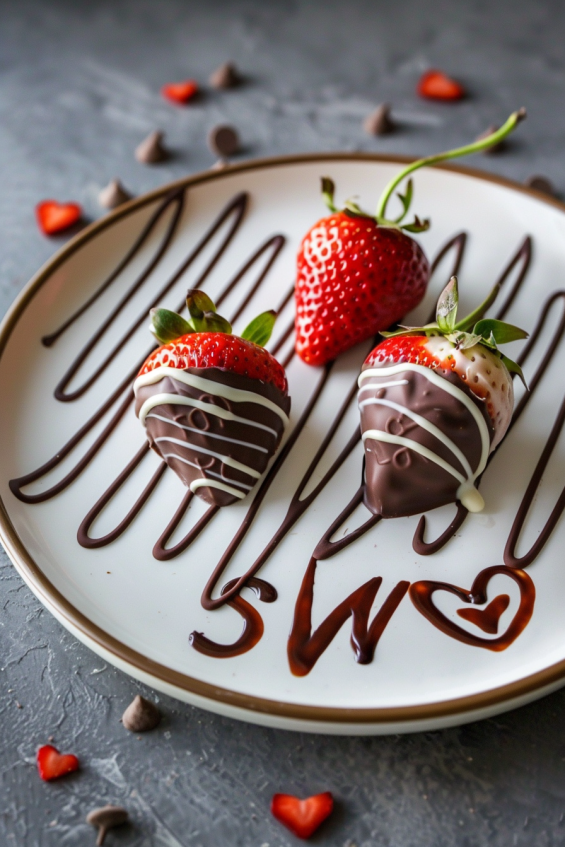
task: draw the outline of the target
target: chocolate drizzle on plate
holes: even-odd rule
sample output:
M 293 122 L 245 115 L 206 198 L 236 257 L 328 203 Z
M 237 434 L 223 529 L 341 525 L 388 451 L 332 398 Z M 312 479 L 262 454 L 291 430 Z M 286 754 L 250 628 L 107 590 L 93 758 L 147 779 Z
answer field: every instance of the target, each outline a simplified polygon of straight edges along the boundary
M 189 636 L 193 648 L 211 657 L 224 658 L 245 653 L 256 645 L 265 630 L 260 612 L 240 595 L 245 587 L 254 591 L 261 602 L 274 602 L 277 590 L 256 575 L 361 441 L 361 434 L 357 426 L 336 458 L 314 486 L 307 490 L 358 391 L 355 378 L 292 495 L 285 517 L 260 554 L 241 576 L 224 583 L 217 592 L 223 575 L 247 535 L 272 484 L 295 447 L 332 375 L 333 363 L 321 369 L 300 415 L 292 424 L 285 442 L 255 493 L 242 520 L 207 581 L 202 594 L 202 606 L 210 612 L 227 605 L 243 618 L 243 630 L 233 644 L 219 644 L 198 631 Z M 155 251 L 108 315 L 90 336 L 55 388 L 55 398 L 64 403 L 77 400 L 101 379 L 108 366 L 126 346 L 132 333 L 146 320 L 148 309 L 158 304 L 214 240 L 218 241 L 193 287 L 201 287 L 236 236 L 247 212 L 248 194 L 237 194 L 225 207 L 169 279 L 148 296 L 146 307 L 104 355 L 96 357 L 98 345 L 103 345 L 127 305 L 158 268 L 175 238 L 187 201 L 186 189 L 174 189 L 159 203 L 122 260 L 80 308 L 42 341 L 49 348 L 120 278 L 153 236 L 156 240 Z M 442 631 L 468 644 L 492 650 L 504 650 L 523 630 L 532 614 L 535 592 L 532 581 L 520 568 L 530 564 L 548 540 L 565 506 L 565 489 L 533 547 L 520 559 L 514 553 L 523 525 L 565 419 L 565 402 L 523 499 L 509 537 L 504 564 L 482 570 L 469 591 L 447 583 L 421 581 L 409 587 L 413 606 Z M 382 521 L 379 515 L 371 515 L 358 527 L 337 537 L 342 526 L 363 503 L 365 488 L 362 478 L 358 489 L 321 537 L 309 561 L 297 601 L 287 653 L 291 669 L 297 676 L 307 675 L 345 622 L 352 617 L 352 643 L 357 662 L 370 662 L 382 633 L 409 588 L 403 579 L 391 590 L 370 623 L 368 615 L 381 587 L 381 577 L 374 577 L 351 593 L 312 634 L 312 606 L 317 563 L 336 555 Z M 9 482 L 12 494 L 27 505 L 45 502 L 70 486 L 93 460 L 133 403 L 132 381 L 151 348 L 131 368 L 109 396 L 58 452 L 38 469 Z M 141 445 L 83 519 L 78 530 L 79 544 L 90 549 L 105 546 L 124 534 L 156 492 L 168 467 L 161 461 L 126 515 L 102 538 L 91 535 L 93 524 L 150 452 L 147 444 Z M 215 299 L 218 306 L 251 273 L 255 275 L 230 320 L 235 321 L 256 295 L 284 247 L 284 236 L 276 235 L 261 244 Z M 216 517 L 220 506 L 212 504 L 181 539 L 167 548 L 194 497 L 187 491 L 154 545 L 153 554 L 158 561 L 168 561 L 186 551 Z M 546 303 L 519 363 L 526 362 L 557 303 L 564 312 L 525 394 L 515 408 L 513 423 L 519 420 L 565 331 L 565 292 L 555 292 Z M 498 621 L 506 610 L 505 593 L 491 599 L 486 609 L 475 608 L 487 602 L 487 586 L 494 575 L 506 575 L 520 587 L 521 604 L 506 632 L 498 636 Z M 531 257 L 531 241 L 527 237 L 502 273 L 498 283 L 507 287 L 514 273 L 516 277 L 496 318 L 502 318 L 515 300 L 525 280 Z M 105 417 L 109 416 L 99 435 L 65 476 L 46 490 L 28 494 L 23 490 L 57 468 Z M 426 556 L 443 548 L 466 519 L 467 512 L 460 504 L 449 526 L 433 541 L 425 542 L 425 517 L 421 518 L 412 543 L 417 553 Z M 449 591 L 467 604 L 458 616 L 494 638 L 473 635 L 439 612 L 432 600 L 435 591 Z M 451 267 L 445 278 L 457 273 L 467 244 L 465 232 L 450 238 L 431 264 L 434 270 L 447 258 Z M 290 346 L 293 324 L 282 328 L 271 350 L 275 355 Z M 281 299 L 279 311 L 289 304 L 293 290 L 290 286 Z M 89 375 L 80 377 L 91 359 L 95 363 Z M 292 349 L 282 359 L 285 368 L 294 356 Z

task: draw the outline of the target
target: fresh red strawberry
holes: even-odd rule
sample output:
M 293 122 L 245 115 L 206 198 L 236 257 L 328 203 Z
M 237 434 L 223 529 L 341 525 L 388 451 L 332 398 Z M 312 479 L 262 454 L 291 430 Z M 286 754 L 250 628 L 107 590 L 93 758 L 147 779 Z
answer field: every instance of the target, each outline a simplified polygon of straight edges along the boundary
M 456 101 L 465 97 L 466 92 L 462 85 L 449 77 L 439 70 L 430 70 L 423 74 L 418 83 L 417 92 L 419 96 L 426 99 L 430 99 L 448 101 Z
M 356 344 L 393 324 L 418 305 L 425 293 L 430 273 L 428 260 L 416 241 L 397 228 L 382 226 L 370 217 L 353 216 L 346 211 L 336 213 L 317 222 L 303 239 L 297 260 L 296 296 L 296 351 L 308 365 L 323 365 Z
M 278 446 L 287 423 L 290 405 L 286 375 L 283 368 L 263 346 L 269 340 L 275 319 L 275 312 L 266 312 L 251 322 L 240 337 L 233 335 L 230 324 L 216 313 L 214 304 L 202 291 L 188 291 L 187 302 L 190 320 L 163 309 L 152 310 L 153 332 L 162 345 L 150 355 L 142 367 L 134 384 L 136 399 L 136 413 L 145 426 L 150 445 L 171 467 L 189 489 L 212 505 L 227 505 L 245 497 L 253 488 Z
M 39 227 L 44 234 L 49 235 L 55 234 L 69 228 L 79 221 L 82 215 L 82 210 L 79 204 L 73 203 L 61 204 L 54 200 L 46 200 L 37 204 L 36 209 L 36 215 Z
M 211 332 L 194 332 L 184 335 L 160 347 L 149 356 L 139 373 L 141 375 L 163 366 L 182 369 L 193 368 L 218 368 L 275 385 L 281 392 L 286 392 L 288 387 L 285 371 L 269 352 L 253 342 L 234 335 L 213 331 Z
M 386 208 L 392 194 L 406 176 L 421 167 L 488 148 L 502 140 L 525 116 L 525 110 L 521 109 L 511 115 L 500 129 L 470 145 L 413 162 L 389 182 L 382 193 L 375 216 L 368 215 L 353 200 L 347 200 L 341 212 L 334 204 L 334 185 L 331 179 L 322 177 L 322 194 L 332 214 L 318 221 L 305 236 L 298 251 L 295 290 L 296 312 L 296 351 L 305 362 L 312 365 L 323 365 L 351 347 L 393 324 L 418 305 L 424 295 L 430 274 L 429 263 L 422 249 L 408 233 L 421 233 L 429 227 L 429 220 L 421 221 L 416 215 L 411 223 L 402 222 L 409 211 L 413 193 L 412 179 L 408 180 L 404 194 L 398 193 L 403 212 L 394 220 L 386 216 Z
M 388 337 L 367 356 L 360 378 L 359 404 L 366 461 L 365 503 L 375 513 L 385 517 L 408 515 L 457 501 L 471 511 L 480 511 L 485 505 L 474 483 L 485 469 L 488 457 L 504 437 L 511 420 L 514 398 L 511 371 L 522 376 L 519 366 L 499 352 L 497 345 L 527 337 L 523 330 L 501 321 L 482 318 L 498 292 L 498 285 L 480 307 L 464 319 L 457 321 L 457 280 L 454 276 L 438 300 L 436 322 L 422 327 L 404 328 L 392 333 L 382 333 Z
M 301 800 L 291 795 L 278 793 L 273 796 L 271 804 L 271 812 L 275 818 L 299 838 L 304 839 L 310 838 L 323 822 L 331 813 L 333 809 L 333 798 L 331 792 L 326 792 Z
M 179 104 L 185 104 L 194 98 L 198 92 L 198 85 L 196 81 L 192 80 L 165 84 L 161 89 L 162 96 L 172 102 Z
M 56 779 L 79 769 L 79 760 L 75 755 L 71 754 L 61 755 L 53 745 L 44 745 L 37 750 L 37 763 L 40 777 L 44 780 L 48 781 Z

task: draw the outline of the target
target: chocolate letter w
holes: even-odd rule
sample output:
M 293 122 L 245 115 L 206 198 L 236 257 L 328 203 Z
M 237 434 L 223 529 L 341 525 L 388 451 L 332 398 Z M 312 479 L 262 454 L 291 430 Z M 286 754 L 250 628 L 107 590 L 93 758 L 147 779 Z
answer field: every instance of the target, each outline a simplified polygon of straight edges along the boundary
M 364 664 L 371 663 L 380 637 L 411 584 L 406 581 L 399 582 L 386 599 L 369 626 L 369 616 L 372 605 L 382 583 L 382 577 L 374 577 L 351 593 L 323 622 L 312 635 L 312 607 L 314 592 L 314 583 L 317 560 L 312 558 L 309 564 L 300 589 L 295 608 L 294 621 L 288 644 L 288 658 L 291 671 L 295 676 L 305 676 L 310 672 L 321 655 L 329 645 L 347 619 L 353 616 L 351 642 L 357 662 Z

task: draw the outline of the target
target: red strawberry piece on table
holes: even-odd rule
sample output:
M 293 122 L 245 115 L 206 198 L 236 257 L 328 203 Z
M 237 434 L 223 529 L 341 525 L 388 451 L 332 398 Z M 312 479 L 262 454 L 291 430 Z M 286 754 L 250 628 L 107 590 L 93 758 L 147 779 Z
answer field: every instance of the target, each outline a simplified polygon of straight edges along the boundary
M 161 89 L 162 96 L 172 102 L 176 103 L 185 104 L 194 98 L 198 92 L 198 84 L 193 80 L 187 80 L 185 81 L 165 84 Z
M 308 839 L 331 813 L 334 805 L 332 794 L 328 791 L 302 800 L 291 795 L 278 793 L 273 796 L 271 804 L 271 812 L 276 819 L 290 830 L 293 834 L 302 839 Z
M 82 215 L 82 210 L 79 204 L 73 203 L 69 203 L 61 204 L 54 200 L 45 200 L 36 205 L 36 215 L 39 227 L 44 234 L 51 235 L 67 229 L 79 221 Z
M 50 745 L 44 745 L 37 750 L 37 763 L 40 777 L 46 781 L 53 780 L 75 771 L 79 769 L 79 760 L 74 754 L 60 754 L 54 746 Z
M 402 214 L 393 220 L 386 213 L 389 198 L 406 176 L 421 167 L 482 150 L 502 140 L 525 116 L 525 109 L 511 115 L 504 125 L 491 135 L 466 146 L 413 162 L 389 182 L 382 193 L 375 216 L 365 213 L 353 200 L 347 200 L 340 211 L 334 204 L 334 183 L 327 177 L 322 178 L 322 194 L 332 214 L 318 221 L 305 236 L 298 251 L 295 290 L 296 314 L 296 352 L 308 364 L 322 366 L 358 343 L 389 327 L 418 305 L 424 296 L 430 275 L 429 263 L 421 247 L 410 234 L 424 232 L 429 226 L 429 220 L 422 221 L 415 215 L 413 222 L 403 222 L 411 204 L 413 193 L 412 179 L 408 180 L 404 194 L 397 193 L 402 205 Z
M 202 292 L 192 289 L 186 297 L 190 320 L 164 309 L 152 310 L 153 332 L 162 345 L 149 356 L 135 379 L 136 413 L 145 427 L 149 444 L 174 471 L 189 489 L 212 505 L 228 505 L 242 499 L 253 489 L 279 445 L 288 420 L 290 402 L 285 370 L 263 346 L 268 342 L 275 320 L 275 312 L 266 312 L 254 319 L 240 336 L 233 335 L 230 324 L 216 313 L 214 303 Z
M 485 469 L 490 453 L 499 445 L 510 424 L 513 408 L 513 387 L 511 371 L 522 376 L 520 367 L 498 351 L 498 345 L 528 337 L 522 329 L 500 321 L 483 317 L 498 293 L 498 284 L 482 304 L 464 319 L 457 321 L 458 294 L 457 280 L 454 276 L 439 298 L 435 322 L 422 327 L 406 327 L 391 333 L 367 356 L 359 381 L 359 403 L 362 435 L 365 448 L 365 503 L 373 513 L 388 517 L 411 515 L 457 501 L 471 511 L 482 511 L 484 502 L 475 484 Z
M 438 70 L 430 70 L 423 74 L 418 83 L 417 92 L 420 97 L 427 99 L 431 99 L 447 101 L 454 101 L 462 99 L 466 93 L 464 87 L 459 83 Z

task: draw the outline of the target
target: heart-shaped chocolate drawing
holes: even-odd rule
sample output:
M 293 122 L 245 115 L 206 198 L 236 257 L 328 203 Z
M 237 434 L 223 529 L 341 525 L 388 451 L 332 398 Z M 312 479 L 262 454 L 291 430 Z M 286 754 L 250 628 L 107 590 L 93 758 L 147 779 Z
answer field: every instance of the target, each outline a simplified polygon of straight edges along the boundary
M 508 607 L 510 602 L 510 597 L 506 594 L 501 594 L 494 598 L 485 609 L 464 608 L 457 610 L 457 614 L 462 618 L 474 624 L 488 634 L 497 634 L 499 621 L 501 616 Z
M 523 570 L 513 569 L 503 565 L 485 568 L 476 577 L 470 590 L 463 589 L 450 583 L 426 580 L 413 583 L 409 591 L 411 599 L 417 610 L 435 626 L 447 635 L 472 646 L 485 648 L 494 651 L 501 651 L 510 646 L 526 627 L 532 615 L 535 601 L 535 587 L 531 578 Z M 481 605 L 487 602 L 487 585 L 496 574 L 508 576 L 518 585 L 520 592 L 520 600 L 519 607 L 505 633 L 496 638 L 486 639 L 471 633 L 459 626 L 440 611 L 433 602 L 433 594 L 437 591 L 445 591 L 454 594 L 466 603 Z M 458 610 L 458 614 L 465 619 L 477 625 L 486 632 L 497 633 L 499 618 L 508 606 L 508 595 L 498 595 L 484 610 L 470 609 Z

